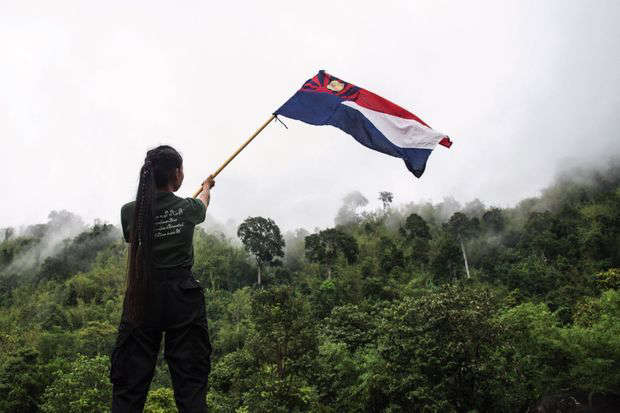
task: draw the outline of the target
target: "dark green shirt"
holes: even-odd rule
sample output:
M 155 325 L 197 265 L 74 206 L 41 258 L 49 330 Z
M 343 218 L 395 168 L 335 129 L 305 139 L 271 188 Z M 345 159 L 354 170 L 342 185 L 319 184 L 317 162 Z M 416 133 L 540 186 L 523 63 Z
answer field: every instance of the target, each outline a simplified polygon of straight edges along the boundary
M 154 225 L 153 260 L 154 268 L 192 267 L 193 261 L 193 239 L 194 227 L 205 220 L 206 208 L 201 201 L 193 198 L 181 198 L 176 196 L 171 192 L 157 192 L 156 199 L 156 207 Z M 130 232 L 133 224 L 135 201 L 125 204 L 121 209 L 121 222 L 125 241 L 129 242 Z

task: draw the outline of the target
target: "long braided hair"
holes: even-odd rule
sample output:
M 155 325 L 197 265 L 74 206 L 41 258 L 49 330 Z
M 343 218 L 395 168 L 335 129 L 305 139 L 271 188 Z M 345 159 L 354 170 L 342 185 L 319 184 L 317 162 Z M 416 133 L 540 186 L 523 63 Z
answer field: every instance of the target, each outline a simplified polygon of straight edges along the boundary
M 162 145 L 148 151 L 143 166 L 141 167 L 138 187 L 135 204 L 133 222 L 130 229 L 130 240 L 127 277 L 127 288 L 125 296 L 125 310 L 129 321 L 138 325 L 144 318 L 144 312 L 150 289 L 150 274 L 152 270 L 152 261 L 153 231 L 156 206 L 156 192 L 158 188 L 165 188 L 174 178 L 177 168 L 182 168 L 182 157 L 173 147 Z

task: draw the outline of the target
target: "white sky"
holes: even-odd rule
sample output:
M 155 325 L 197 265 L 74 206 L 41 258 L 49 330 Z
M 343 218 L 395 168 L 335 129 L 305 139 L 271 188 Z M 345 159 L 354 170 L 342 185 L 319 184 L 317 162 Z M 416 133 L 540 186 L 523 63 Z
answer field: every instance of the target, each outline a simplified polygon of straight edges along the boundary
M 274 122 L 218 176 L 209 213 L 221 221 L 259 215 L 271 217 L 284 228 L 330 226 L 343 196 L 355 188 L 373 200 L 381 190 L 393 191 L 396 203 L 427 200 L 438 201 L 450 194 L 463 203 L 477 197 L 487 204 L 507 206 L 541 191 L 566 162 L 600 162 L 620 153 L 620 136 L 617 125 L 620 101 L 620 1 L 426 1 L 276 2 L 40 1 L 0 1 L 0 119 L 2 198 L 0 205 L 0 227 L 44 222 L 50 210 L 66 209 L 81 215 L 87 222 L 99 217 L 117 225 L 120 206 L 134 197 L 138 172 L 147 149 L 162 143 L 173 144 L 184 156 L 186 180 L 178 195 L 191 196 L 201 180 L 218 167 L 269 115 L 320 69 L 375 92 L 412 111 L 435 128 L 452 136 L 453 148 L 438 147 L 430 157 L 424 177 L 415 180 L 401 161 L 370 150 L 334 127 L 317 127 L 286 119 L 289 130 Z

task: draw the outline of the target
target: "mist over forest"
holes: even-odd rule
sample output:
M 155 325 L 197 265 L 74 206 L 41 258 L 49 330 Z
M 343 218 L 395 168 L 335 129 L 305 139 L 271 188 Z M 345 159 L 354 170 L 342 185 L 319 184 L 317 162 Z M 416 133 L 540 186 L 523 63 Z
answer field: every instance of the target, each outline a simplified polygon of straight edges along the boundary
M 526 199 L 509 208 L 498 208 L 476 199 L 463 204 L 450 197 L 440 202 L 398 203 L 398 194 L 351 192 L 345 196 L 330 228 L 299 228 L 273 232 L 282 239 L 278 250 L 266 255 L 258 254 L 238 232 L 242 222 L 219 222 L 212 217 L 196 229 L 194 274 L 204 288 L 213 354 L 207 401 L 211 412 L 497 412 L 613 412 L 620 407 L 620 162 L 615 159 L 597 168 L 573 168 L 562 173 L 537 197 Z M 127 252 L 119 227 L 105 222 L 86 223 L 70 211 L 51 211 L 46 222 L 13 229 L 0 223 L 0 412 L 108 412 L 112 395 L 108 372 L 123 300 Z M 167 366 L 160 356 L 145 412 L 176 412 Z

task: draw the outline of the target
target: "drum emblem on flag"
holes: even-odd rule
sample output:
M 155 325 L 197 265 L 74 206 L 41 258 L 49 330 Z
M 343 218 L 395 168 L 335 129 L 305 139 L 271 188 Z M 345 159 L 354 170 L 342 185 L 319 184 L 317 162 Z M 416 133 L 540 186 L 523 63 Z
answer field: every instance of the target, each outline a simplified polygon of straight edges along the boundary
M 326 88 L 328 89 L 335 92 L 339 92 L 343 90 L 345 85 L 341 82 L 335 79 L 330 81 Z

